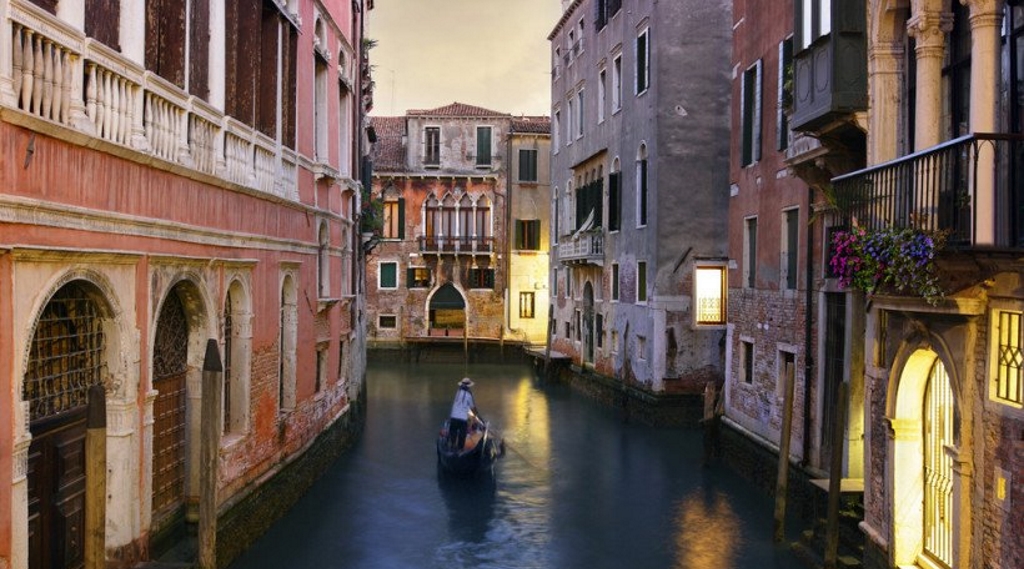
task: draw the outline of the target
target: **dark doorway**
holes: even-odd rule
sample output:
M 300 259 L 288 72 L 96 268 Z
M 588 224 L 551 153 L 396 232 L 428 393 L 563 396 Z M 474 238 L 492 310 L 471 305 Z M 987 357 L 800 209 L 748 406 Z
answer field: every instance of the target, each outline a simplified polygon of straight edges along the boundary
M 156 557 L 184 535 L 186 420 L 186 394 L 188 327 L 184 308 L 177 294 L 173 290 L 164 303 L 157 323 L 153 359 L 153 387 L 158 393 L 154 403 L 152 517 L 151 556 Z
M 104 371 L 104 339 L 99 305 L 90 297 L 84 284 L 72 282 L 60 289 L 48 302 L 36 325 L 23 387 L 23 400 L 29 403 L 31 441 L 28 458 L 28 509 L 29 569 L 76 569 L 84 566 L 86 462 L 85 435 L 89 387 L 101 384 Z

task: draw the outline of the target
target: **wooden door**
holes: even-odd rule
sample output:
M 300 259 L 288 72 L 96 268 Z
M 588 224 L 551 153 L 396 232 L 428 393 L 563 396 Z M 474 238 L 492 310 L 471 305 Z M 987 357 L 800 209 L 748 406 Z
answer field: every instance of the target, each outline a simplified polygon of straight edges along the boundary
M 33 436 L 28 458 L 28 507 L 29 561 L 30 569 L 75 569 L 84 567 L 85 507 L 85 463 L 86 407 L 82 407 L 31 426 Z

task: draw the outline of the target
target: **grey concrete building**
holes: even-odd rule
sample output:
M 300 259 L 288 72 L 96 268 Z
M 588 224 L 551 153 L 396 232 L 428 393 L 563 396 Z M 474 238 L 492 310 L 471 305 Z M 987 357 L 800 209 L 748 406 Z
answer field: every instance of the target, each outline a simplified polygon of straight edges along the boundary
M 552 56 L 552 295 L 550 345 L 553 350 L 570 358 L 575 368 L 611 381 L 611 385 L 653 394 L 701 388 L 705 381 L 722 378 L 726 316 L 727 237 L 731 23 L 731 1 L 683 0 L 662 3 L 649 0 L 578 0 L 564 3 L 564 13 L 549 36 Z

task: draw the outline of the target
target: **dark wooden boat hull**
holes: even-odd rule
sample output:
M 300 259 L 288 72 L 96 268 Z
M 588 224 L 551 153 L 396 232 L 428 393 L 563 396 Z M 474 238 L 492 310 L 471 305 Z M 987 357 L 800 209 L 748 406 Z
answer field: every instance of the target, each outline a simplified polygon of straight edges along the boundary
M 482 436 L 476 444 L 470 448 L 461 452 L 451 449 L 447 440 L 447 422 L 436 442 L 438 461 L 441 470 L 449 474 L 459 476 L 472 476 L 482 472 L 491 472 L 494 463 L 501 454 L 501 441 L 495 439 L 489 431 L 485 428 Z

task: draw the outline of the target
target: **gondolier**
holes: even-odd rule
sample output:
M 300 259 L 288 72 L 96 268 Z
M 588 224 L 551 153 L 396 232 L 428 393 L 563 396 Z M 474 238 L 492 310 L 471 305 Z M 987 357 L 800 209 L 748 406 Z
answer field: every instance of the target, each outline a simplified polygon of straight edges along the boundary
M 465 444 L 469 421 L 475 417 L 476 411 L 476 404 L 471 389 L 474 383 L 470 378 L 464 377 L 459 383 L 453 402 L 451 410 L 448 433 L 448 442 L 455 451 L 461 451 Z

